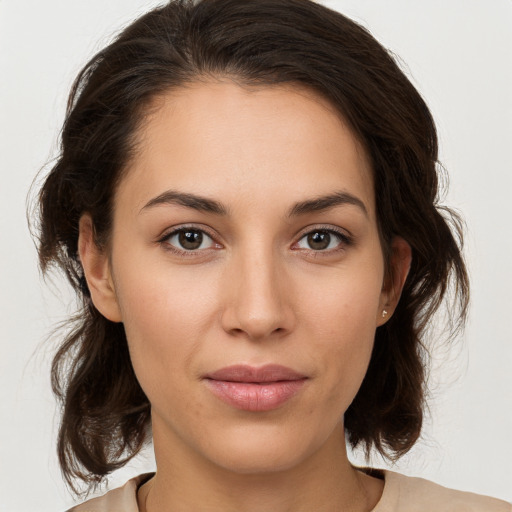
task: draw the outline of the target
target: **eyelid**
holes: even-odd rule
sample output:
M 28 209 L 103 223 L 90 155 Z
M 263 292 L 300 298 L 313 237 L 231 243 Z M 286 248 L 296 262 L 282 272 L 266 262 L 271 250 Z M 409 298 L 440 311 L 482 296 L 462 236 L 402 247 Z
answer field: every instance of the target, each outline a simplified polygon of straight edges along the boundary
M 354 239 L 352 234 L 345 229 L 331 225 L 311 225 L 302 229 L 295 237 L 296 241 L 292 246 L 293 250 L 307 251 L 319 255 L 322 253 L 328 254 L 345 249 L 354 244 Z M 213 249 L 218 249 L 224 246 L 219 242 L 217 234 L 207 227 L 203 225 L 199 225 L 191 223 L 174 226 L 165 230 L 163 234 L 159 236 L 156 242 L 166 246 L 165 249 L 180 255 L 191 256 L 196 256 L 211 250 L 211 248 L 192 250 L 180 249 L 168 243 L 169 238 L 182 231 L 188 229 L 201 232 L 210 238 L 214 245 Z M 339 248 L 321 250 L 297 248 L 293 247 L 307 235 L 318 231 L 323 231 L 333 234 L 341 240 L 339 245 L 343 246 Z
M 204 226 L 191 223 L 186 224 L 177 225 L 167 229 L 157 238 L 156 242 L 165 246 L 165 249 L 176 254 L 188 256 L 195 256 L 213 249 L 221 248 L 223 246 L 217 240 L 218 237 L 211 230 Z M 199 231 L 211 239 L 213 243 L 213 247 L 210 247 L 203 249 L 190 250 L 182 249 L 171 244 L 167 241 L 173 236 L 182 231 L 188 230 Z
M 316 225 L 308 226 L 300 231 L 296 238 L 297 241 L 292 245 L 296 246 L 298 242 L 308 235 L 315 232 L 325 232 L 333 234 L 341 240 L 340 242 L 341 248 L 328 249 L 322 250 L 308 249 L 298 248 L 293 250 L 298 250 L 311 252 L 317 254 L 323 253 L 328 254 L 345 249 L 349 246 L 353 245 L 354 241 L 353 235 L 346 230 L 337 226 L 329 225 Z

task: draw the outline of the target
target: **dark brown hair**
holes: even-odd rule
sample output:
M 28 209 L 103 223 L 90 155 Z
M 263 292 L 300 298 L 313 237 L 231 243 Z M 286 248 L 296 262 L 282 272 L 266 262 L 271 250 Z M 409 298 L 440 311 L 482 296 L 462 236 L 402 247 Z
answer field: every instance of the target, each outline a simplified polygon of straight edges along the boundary
M 156 96 L 195 81 L 214 78 L 232 79 L 244 85 L 300 84 L 325 97 L 342 114 L 366 149 L 373 167 L 378 223 L 385 255 L 389 253 L 391 239 L 398 234 L 412 246 L 413 262 L 398 307 L 389 322 L 377 329 L 373 353 L 365 380 L 345 416 L 346 437 L 352 446 L 362 445 L 368 452 L 373 447 L 386 457 L 397 458 L 411 448 L 420 434 L 425 400 L 426 351 L 423 342 L 424 331 L 452 282 L 454 292 L 451 306 L 454 332 L 464 321 L 468 297 L 467 275 L 461 254 L 460 222 L 450 210 L 438 205 L 438 149 L 435 125 L 424 101 L 388 53 L 364 28 L 338 13 L 308 0 L 175 0 L 140 17 L 88 63 L 76 79 L 70 95 L 58 159 L 48 175 L 40 193 L 40 263 L 44 272 L 53 264 L 63 269 L 83 304 L 53 361 L 52 386 L 63 407 L 57 450 L 63 472 L 70 486 L 77 477 L 92 485 L 136 455 L 149 436 L 150 405 L 132 370 L 123 325 L 109 322 L 93 306 L 77 254 L 78 225 L 81 215 L 88 211 L 93 220 L 98 245 L 108 243 L 114 190 L 135 150 L 135 135 L 150 103 Z

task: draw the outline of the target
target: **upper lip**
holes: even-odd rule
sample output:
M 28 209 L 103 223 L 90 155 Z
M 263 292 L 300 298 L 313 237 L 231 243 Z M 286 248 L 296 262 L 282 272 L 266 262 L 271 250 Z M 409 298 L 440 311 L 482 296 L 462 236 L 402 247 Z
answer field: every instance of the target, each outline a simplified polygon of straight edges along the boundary
M 205 378 L 216 380 L 236 382 L 243 382 L 254 383 L 284 381 L 291 381 L 304 379 L 306 376 L 287 367 L 275 364 L 269 364 L 261 367 L 254 367 L 247 365 L 235 365 L 223 368 L 207 374 Z

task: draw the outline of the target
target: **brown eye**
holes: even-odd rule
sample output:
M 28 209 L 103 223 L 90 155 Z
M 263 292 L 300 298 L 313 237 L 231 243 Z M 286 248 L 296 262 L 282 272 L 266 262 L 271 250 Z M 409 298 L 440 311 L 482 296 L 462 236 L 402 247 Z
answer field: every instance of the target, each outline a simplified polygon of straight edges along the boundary
M 180 231 L 178 235 L 178 239 L 180 244 L 182 248 L 189 250 L 193 250 L 198 249 L 201 245 L 203 240 L 203 236 L 201 232 L 197 231 L 192 231 L 186 230 L 188 231 Z
M 166 242 L 170 245 L 179 250 L 192 251 L 203 249 L 208 249 L 214 245 L 213 241 L 210 236 L 209 236 L 201 230 L 189 228 L 182 228 L 175 231 L 169 236 L 167 237 Z
M 316 251 L 323 251 L 335 249 L 343 245 L 349 245 L 350 241 L 348 237 L 338 232 L 324 229 L 319 229 L 310 232 L 304 235 L 297 244 L 298 248 Z
M 324 231 L 325 232 L 317 232 L 311 233 L 307 235 L 307 240 L 309 247 L 315 250 L 323 250 L 327 248 L 330 244 L 331 238 L 330 234 Z

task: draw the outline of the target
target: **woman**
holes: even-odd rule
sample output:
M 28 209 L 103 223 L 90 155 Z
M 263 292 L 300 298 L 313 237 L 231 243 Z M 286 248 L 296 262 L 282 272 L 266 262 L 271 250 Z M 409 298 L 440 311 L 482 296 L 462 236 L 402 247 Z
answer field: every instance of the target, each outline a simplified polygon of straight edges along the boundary
M 425 372 L 421 340 L 452 279 L 455 284 L 454 325 L 464 321 L 468 294 L 467 277 L 457 238 L 460 234 L 458 219 L 437 204 L 437 138 L 427 106 L 384 49 L 365 30 L 339 14 L 306 0 L 205 0 L 197 3 L 173 2 L 138 19 L 85 67 L 73 87 L 62 137 L 62 154 L 42 187 L 40 260 L 44 271 L 51 263 L 60 265 L 83 300 L 83 309 L 53 362 L 54 389 L 64 405 L 58 452 L 65 477 L 72 486 L 77 477 L 92 486 L 137 454 L 148 439 L 153 438 L 158 472 L 132 480 L 123 488 L 79 506 L 75 510 L 238 510 L 375 510 L 511 510 L 506 503 L 386 472 L 352 467 L 344 441 L 396 460 L 413 446 L 421 431 Z

